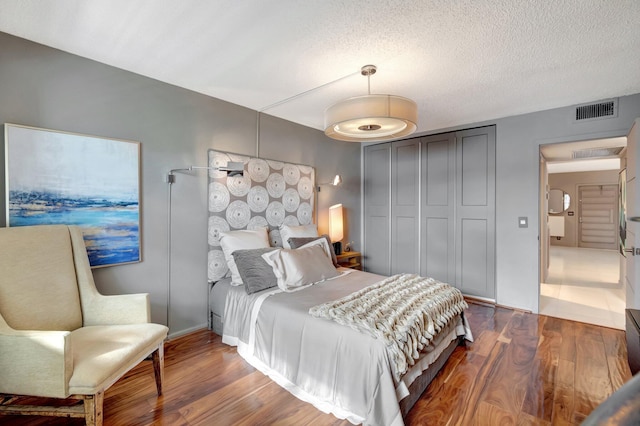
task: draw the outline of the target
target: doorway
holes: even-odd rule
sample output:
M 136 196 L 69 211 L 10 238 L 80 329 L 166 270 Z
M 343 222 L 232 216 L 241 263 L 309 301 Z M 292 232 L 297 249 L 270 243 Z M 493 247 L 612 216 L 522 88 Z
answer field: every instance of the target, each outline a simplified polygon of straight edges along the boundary
M 543 145 L 540 146 L 540 226 L 540 266 L 539 314 L 620 329 L 625 329 L 625 294 L 624 281 L 620 276 L 621 255 L 618 242 L 618 224 L 619 216 L 618 187 L 621 159 L 625 156 L 626 137 Z M 558 209 L 556 203 L 549 199 L 550 195 L 563 197 L 562 208 Z

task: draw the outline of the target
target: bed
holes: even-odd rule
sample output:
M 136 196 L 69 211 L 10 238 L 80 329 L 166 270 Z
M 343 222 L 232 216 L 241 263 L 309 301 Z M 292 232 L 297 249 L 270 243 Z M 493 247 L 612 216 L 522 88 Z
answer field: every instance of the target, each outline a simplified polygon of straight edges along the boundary
M 209 325 L 227 344 L 236 346 L 239 354 L 252 365 L 300 399 L 312 404 L 319 409 L 355 424 L 378 425 L 402 425 L 404 417 L 458 345 L 472 337 L 464 318 L 464 301 L 457 300 L 447 314 L 431 321 L 427 339 L 412 337 L 400 344 L 405 352 L 413 352 L 413 356 L 399 354 L 390 350 L 389 336 L 378 330 L 362 330 L 362 323 L 344 322 L 345 311 L 358 310 L 357 299 L 382 291 L 393 292 L 384 294 L 415 294 L 414 288 L 432 288 L 425 278 L 405 274 L 389 277 L 337 267 L 332 258 L 328 238 L 318 235 L 307 206 L 302 207 L 302 213 L 293 208 L 307 202 L 313 211 L 315 183 L 313 168 L 209 151 L 209 165 L 218 166 L 225 161 L 243 161 L 246 165 L 245 182 L 223 183 L 227 176 L 210 174 L 209 203 L 211 215 L 209 222 Z M 285 210 L 280 212 L 280 225 L 274 218 L 273 210 L 281 204 Z M 269 189 L 269 181 L 284 184 L 276 191 Z M 269 199 L 256 206 L 256 192 Z M 442 290 L 462 297 L 456 290 L 442 284 Z M 245 215 L 242 223 L 235 221 L 239 210 Z M 350 321 L 361 319 L 361 313 L 352 314 Z M 273 277 L 265 278 L 265 271 L 270 272 L 273 267 Z M 270 177 L 274 174 L 282 174 L 284 179 Z M 221 189 L 223 184 L 230 189 L 228 194 Z M 402 303 L 407 296 L 398 296 Z M 240 207 L 245 202 L 248 208 Z

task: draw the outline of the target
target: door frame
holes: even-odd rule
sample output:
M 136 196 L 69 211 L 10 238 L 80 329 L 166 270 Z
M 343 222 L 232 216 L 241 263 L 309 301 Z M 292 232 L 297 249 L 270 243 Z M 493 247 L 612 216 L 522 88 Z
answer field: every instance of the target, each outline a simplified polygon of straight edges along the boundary
M 547 227 L 548 207 L 547 208 L 548 192 L 548 174 L 546 167 L 547 162 L 542 155 L 541 148 L 545 145 L 569 143 L 598 139 L 602 139 L 622 137 L 627 137 L 631 128 L 625 130 L 622 129 L 568 136 L 544 139 L 539 139 L 534 142 L 536 161 L 538 169 L 538 211 L 539 215 L 538 220 L 538 271 L 537 290 L 538 298 L 535 312 L 538 313 L 540 309 L 541 284 L 546 277 L 545 273 L 542 269 L 545 264 L 541 256 L 548 254 L 548 252 L 543 250 L 543 244 L 546 244 L 545 237 L 548 242 L 549 235 L 546 231 Z M 621 263 L 625 259 L 622 255 Z M 626 156 L 626 150 L 622 151 Z

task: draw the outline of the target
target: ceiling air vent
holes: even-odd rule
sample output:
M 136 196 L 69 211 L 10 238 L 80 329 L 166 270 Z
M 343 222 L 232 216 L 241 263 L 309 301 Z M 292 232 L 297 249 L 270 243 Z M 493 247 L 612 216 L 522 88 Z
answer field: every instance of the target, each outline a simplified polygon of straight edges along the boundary
M 580 106 L 576 107 L 575 117 L 575 121 L 581 121 L 599 119 L 612 118 L 617 116 L 618 103 L 616 99 L 609 100 Z
M 591 148 L 573 151 L 572 156 L 573 159 L 577 159 L 596 158 L 617 156 L 625 147 L 610 147 L 608 148 Z

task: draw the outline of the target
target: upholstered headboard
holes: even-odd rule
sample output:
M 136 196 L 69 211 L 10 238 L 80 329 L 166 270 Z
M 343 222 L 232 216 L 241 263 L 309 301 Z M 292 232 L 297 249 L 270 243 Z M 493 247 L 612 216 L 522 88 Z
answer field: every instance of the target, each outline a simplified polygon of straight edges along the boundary
M 219 233 L 234 230 L 268 227 L 271 245 L 281 247 L 279 227 L 283 224 L 293 226 L 315 223 L 315 171 L 313 167 L 239 155 L 231 153 L 209 150 L 208 155 L 208 166 L 213 167 L 225 167 L 229 161 L 244 163 L 244 174 L 240 176 L 227 176 L 227 172 L 210 170 L 208 186 L 208 207 L 209 211 L 208 230 L 208 279 L 215 282 L 227 275 L 228 269 L 219 241 Z

